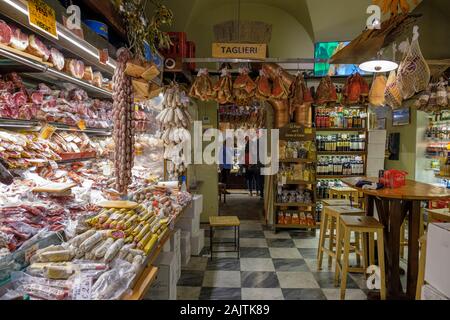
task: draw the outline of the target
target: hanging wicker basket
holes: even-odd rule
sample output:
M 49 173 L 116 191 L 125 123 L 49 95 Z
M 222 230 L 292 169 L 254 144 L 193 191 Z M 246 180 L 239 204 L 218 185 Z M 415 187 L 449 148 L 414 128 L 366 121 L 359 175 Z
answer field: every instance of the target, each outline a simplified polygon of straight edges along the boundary
M 266 44 L 270 43 L 271 39 L 272 31 L 272 25 L 264 22 L 256 21 L 241 21 L 231 20 L 218 24 L 214 25 L 213 30 L 214 30 L 215 42 L 226 43 L 253 43 Z

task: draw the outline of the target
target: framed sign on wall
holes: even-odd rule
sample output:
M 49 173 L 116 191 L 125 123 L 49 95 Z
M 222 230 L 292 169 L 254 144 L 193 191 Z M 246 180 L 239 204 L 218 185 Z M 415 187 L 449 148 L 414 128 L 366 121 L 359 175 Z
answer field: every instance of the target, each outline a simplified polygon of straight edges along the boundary
M 410 112 L 410 108 L 402 108 L 404 109 L 400 109 L 394 110 L 392 112 L 392 125 L 395 126 L 401 126 L 408 125 L 411 123 Z

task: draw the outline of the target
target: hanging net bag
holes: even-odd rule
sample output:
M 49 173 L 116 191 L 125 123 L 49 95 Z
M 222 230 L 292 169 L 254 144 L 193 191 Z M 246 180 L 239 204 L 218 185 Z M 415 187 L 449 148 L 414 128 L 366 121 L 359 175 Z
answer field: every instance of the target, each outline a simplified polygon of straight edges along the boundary
M 400 84 L 403 99 L 409 99 L 416 93 L 427 89 L 430 79 L 430 70 L 421 52 L 418 39 L 419 37 L 417 25 L 412 33 L 414 33 L 412 42 L 406 55 L 398 71 L 398 80 Z

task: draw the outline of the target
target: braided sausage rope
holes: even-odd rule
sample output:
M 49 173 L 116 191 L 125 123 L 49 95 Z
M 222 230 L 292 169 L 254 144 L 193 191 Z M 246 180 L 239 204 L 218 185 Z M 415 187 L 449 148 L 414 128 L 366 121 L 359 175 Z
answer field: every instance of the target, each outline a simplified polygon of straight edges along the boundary
M 120 194 L 126 194 L 128 187 L 131 183 L 132 177 L 132 170 L 134 159 L 135 129 L 133 106 L 133 93 L 131 79 L 125 74 L 126 64 L 131 58 L 130 52 L 124 48 L 120 48 L 117 53 L 117 66 L 113 78 L 113 114 L 114 124 L 113 137 L 115 144 L 114 162 L 116 183 L 115 188 Z

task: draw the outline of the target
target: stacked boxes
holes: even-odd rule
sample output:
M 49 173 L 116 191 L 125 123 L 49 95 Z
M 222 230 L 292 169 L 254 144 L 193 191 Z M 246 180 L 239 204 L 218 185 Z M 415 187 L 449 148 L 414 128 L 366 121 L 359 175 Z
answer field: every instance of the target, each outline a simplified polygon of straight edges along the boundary
M 176 288 L 177 280 L 176 269 L 175 254 L 171 252 L 161 252 L 158 258 L 154 264 L 158 269 L 157 276 L 151 287 L 147 293 L 144 299 L 149 300 L 176 300 L 177 294 Z
M 181 231 L 181 247 L 180 245 L 181 253 L 181 262 L 182 266 L 184 266 L 188 264 L 190 260 L 191 252 L 191 233 L 187 231 Z
M 367 166 L 367 171 L 366 176 L 371 177 L 378 177 L 380 170 L 384 170 L 385 155 L 386 143 L 386 130 L 370 130 L 369 133 L 368 143 Z

